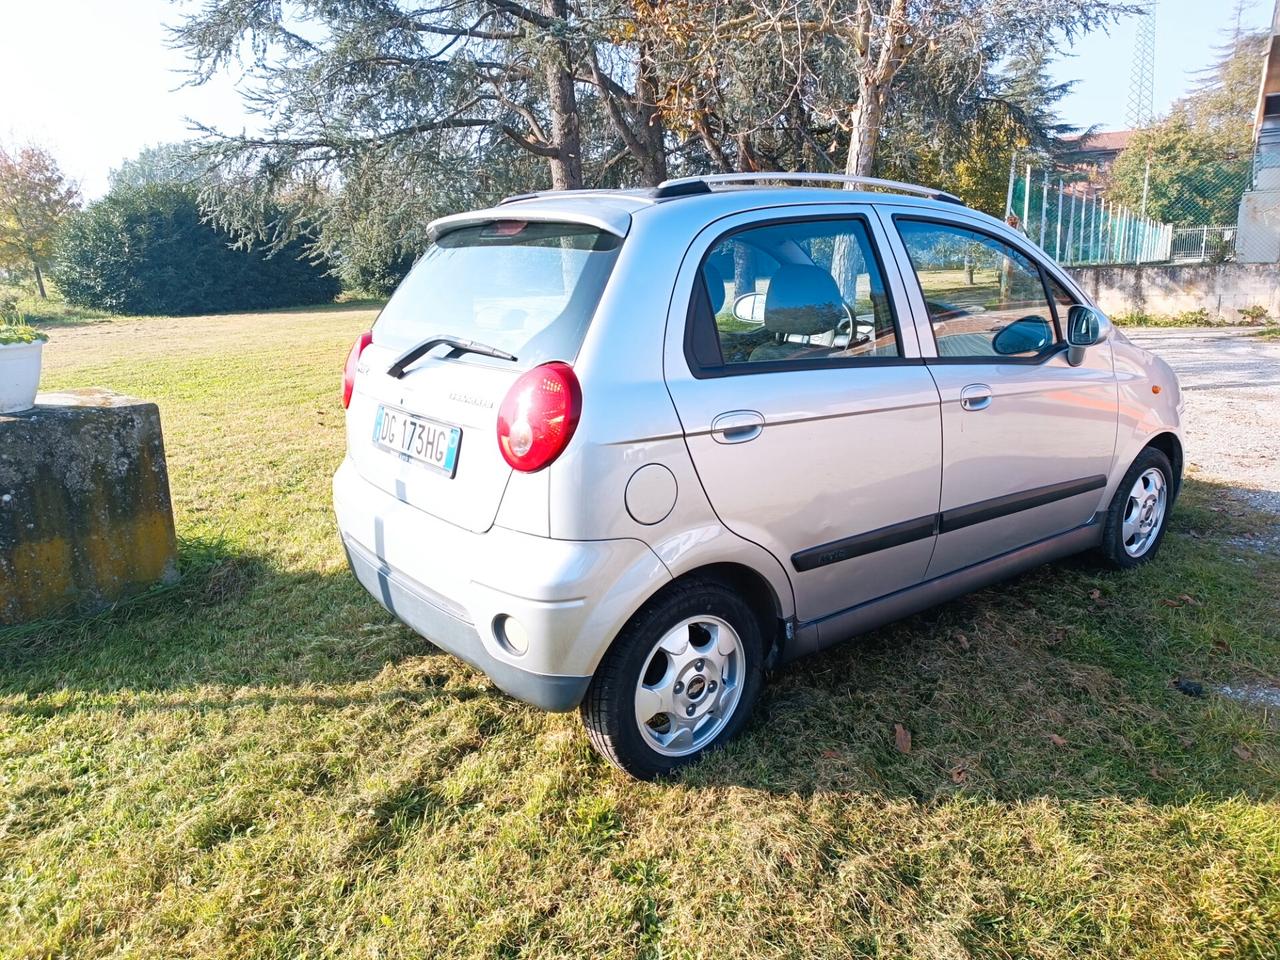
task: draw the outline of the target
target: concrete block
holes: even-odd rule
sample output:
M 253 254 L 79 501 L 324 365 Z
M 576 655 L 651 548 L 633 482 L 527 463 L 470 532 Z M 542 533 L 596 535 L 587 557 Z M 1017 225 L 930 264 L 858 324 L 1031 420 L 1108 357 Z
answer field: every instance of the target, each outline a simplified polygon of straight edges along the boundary
M 20 623 L 63 611 L 92 612 L 124 596 L 177 577 L 175 532 L 158 406 L 97 388 L 38 395 L 36 406 L 20 413 L 0 415 L 0 626 Z

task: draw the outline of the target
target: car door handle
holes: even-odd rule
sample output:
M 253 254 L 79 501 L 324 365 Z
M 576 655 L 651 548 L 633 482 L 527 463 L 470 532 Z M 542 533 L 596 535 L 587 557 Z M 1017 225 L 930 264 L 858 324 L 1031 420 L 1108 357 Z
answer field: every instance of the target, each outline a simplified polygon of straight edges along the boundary
M 754 411 L 739 410 L 723 413 L 715 417 L 711 424 L 711 434 L 714 440 L 721 443 L 739 443 L 753 440 L 762 433 L 765 421 L 763 415 Z
M 987 384 L 971 384 L 963 388 L 960 393 L 960 403 L 962 408 L 969 411 L 979 411 L 987 408 L 992 403 L 992 390 Z

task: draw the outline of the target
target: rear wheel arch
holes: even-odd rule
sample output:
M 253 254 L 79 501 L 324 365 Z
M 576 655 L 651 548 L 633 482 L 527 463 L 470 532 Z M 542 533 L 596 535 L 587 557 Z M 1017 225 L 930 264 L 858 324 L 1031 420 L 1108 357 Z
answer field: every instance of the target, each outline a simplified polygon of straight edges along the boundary
M 765 644 L 765 662 L 769 665 L 780 648 L 785 622 L 781 604 L 773 587 L 765 576 L 756 570 L 743 564 L 731 562 L 717 562 L 695 567 L 666 582 L 646 598 L 629 617 L 600 655 L 601 662 L 630 625 L 654 604 L 659 603 L 669 594 L 695 581 L 711 581 L 727 587 L 739 594 L 755 615 Z
M 784 619 L 780 602 L 772 586 L 764 576 L 752 568 L 739 563 L 723 562 L 696 568 L 683 575 L 674 582 L 680 582 L 688 578 L 710 579 L 720 582 L 736 591 L 756 615 L 765 645 L 765 661 L 770 664 L 779 647 L 784 628 Z

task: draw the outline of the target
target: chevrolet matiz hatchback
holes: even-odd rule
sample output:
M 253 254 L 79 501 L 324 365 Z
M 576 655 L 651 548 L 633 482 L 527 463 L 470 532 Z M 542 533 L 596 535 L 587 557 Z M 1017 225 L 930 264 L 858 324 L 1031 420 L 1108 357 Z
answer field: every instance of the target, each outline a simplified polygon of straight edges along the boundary
M 930 188 L 830 175 L 755 174 L 688 178 L 643 191 L 581 191 L 529 195 L 432 223 L 430 246 L 349 356 L 344 377 L 348 452 L 333 481 L 337 521 L 354 576 L 394 615 L 435 644 L 482 670 L 506 693 L 550 711 L 579 709 L 593 746 L 635 777 L 660 776 L 730 739 L 745 726 L 767 668 L 1050 560 L 1091 548 L 1120 568 L 1148 562 L 1158 550 L 1181 479 L 1180 390 L 1171 368 L 1117 332 L 1068 275 L 1022 234 Z

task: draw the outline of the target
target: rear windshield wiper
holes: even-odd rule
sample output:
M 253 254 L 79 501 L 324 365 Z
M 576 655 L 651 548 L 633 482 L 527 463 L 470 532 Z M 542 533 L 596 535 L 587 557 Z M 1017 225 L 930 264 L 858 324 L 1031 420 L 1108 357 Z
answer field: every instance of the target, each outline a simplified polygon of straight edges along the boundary
M 454 352 L 473 353 L 513 362 L 517 362 L 517 357 L 496 347 L 477 342 L 446 335 L 436 335 L 421 342 L 397 358 L 387 371 L 389 376 L 399 379 L 404 375 L 407 367 L 439 345 L 448 345 Z

